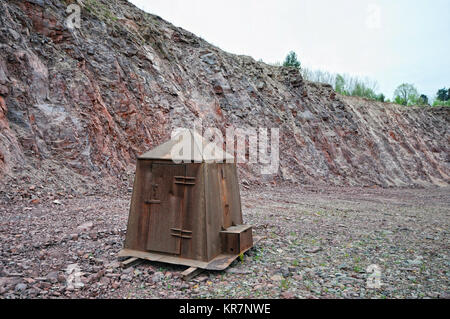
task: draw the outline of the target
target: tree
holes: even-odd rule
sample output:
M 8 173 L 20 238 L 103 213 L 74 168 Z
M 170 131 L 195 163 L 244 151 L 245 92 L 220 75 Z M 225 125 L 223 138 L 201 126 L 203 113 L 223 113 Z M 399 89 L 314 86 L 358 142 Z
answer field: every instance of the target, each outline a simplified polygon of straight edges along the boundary
M 385 98 L 384 94 L 380 93 L 380 94 L 376 96 L 376 100 L 380 102 L 385 102 Z
M 421 94 L 417 101 L 417 104 L 420 105 L 429 105 L 429 101 L 428 97 L 424 94 Z
M 394 99 L 394 103 L 396 104 L 403 105 L 407 105 L 407 101 L 403 99 L 399 96 L 395 96 Z
M 416 88 L 411 84 L 404 83 L 397 87 L 397 88 L 394 93 L 394 97 L 395 103 L 397 103 L 403 105 L 412 105 L 416 103 L 418 98 L 418 93 Z
M 284 60 L 283 66 L 288 67 L 293 67 L 299 70 L 301 65 L 297 58 L 297 54 L 293 51 L 291 51 L 286 57 L 285 62 Z
M 438 90 L 437 95 L 437 99 L 441 101 L 448 101 L 450 97 L 450 89 L 448 90 L 445 88 L 441 88 L 443 89 Z
M 363 83 L 356 83 L 355 87 L 354 88 L 351 93 L 352 96 L 356 96 L 363 97 L 370 99 L 375 99 L 376 95 L 372 89 L 368 87 Z
M 426 94 L 421 94 L 417 100 L 417 104 L 420 105 L 430 105 L 430 103 L 428 101 L 428 96 L 424 95 Z
M 340 94 L 345 94 L 345 80 L 343 76 L 339 74 L 336 75 L 335 84 L 335 91 Z

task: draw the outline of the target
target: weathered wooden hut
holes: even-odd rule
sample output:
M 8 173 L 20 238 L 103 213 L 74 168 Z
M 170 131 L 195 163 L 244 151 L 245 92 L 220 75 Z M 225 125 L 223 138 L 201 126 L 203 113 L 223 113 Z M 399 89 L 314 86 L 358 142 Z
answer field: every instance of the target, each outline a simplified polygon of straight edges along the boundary
M 223 270 L 242 253 L 253 246 L 252 227 L 243 224 L 243 220 L 236 164 L 232 156 L 226 153 L 222 149 L 207 141 L 195 131 L 189 130 L 181 133 L 169 141 L 138 157 L 125 243 L 124 248 L 119 255 L 213 270 Z M 179 152 L 181 145 L 188 146 L 188 151 Z

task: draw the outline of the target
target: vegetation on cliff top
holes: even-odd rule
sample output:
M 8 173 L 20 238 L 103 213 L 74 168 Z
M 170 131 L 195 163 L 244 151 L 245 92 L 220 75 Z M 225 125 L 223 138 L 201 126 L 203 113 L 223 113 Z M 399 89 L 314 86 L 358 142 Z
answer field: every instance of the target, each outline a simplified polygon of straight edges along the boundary
M 361 97 L 381 102 L 391 102 L 383 93 L 376 93 L 378 87 L 378 83 L 368 78 L 362 78 L 345 74 L 336 74 L 320 70 L 312 70 L 302 66 L 295 52 L 291 51 L 286 57 L 282 65 L 285 67 L 292 67 L 298 69 L 305 80 L 313 82 L 318 82 L 330 84 L 337 93 L 348 96 L 354 96 Z M 410 106 L 416 105 L 419 106 L 431 106 L 430 101 L 427 95 L 419 93 L 413 84 L 403 83 L 395 90 L 392 102 L 401 105 Z M 434 100 L 432 106 L 450 106 L 450 89 L 443 88 L 438 91 Z M 275 63 L 274 66 L 280 66 L 280 63 Z

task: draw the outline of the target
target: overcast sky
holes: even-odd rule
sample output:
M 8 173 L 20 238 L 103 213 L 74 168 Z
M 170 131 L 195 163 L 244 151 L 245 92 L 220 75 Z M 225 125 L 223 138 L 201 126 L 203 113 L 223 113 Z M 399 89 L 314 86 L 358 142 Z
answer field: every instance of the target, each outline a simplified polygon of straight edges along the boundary
M 249 55 L 257 60 L 261 59 L 265 62 L 282 62 L 289 51 L 295 51 L 303 65 L 311 68 L 368 77 L 378 82 L 380 92 L 391 98 L 396 87 L 402 83 L 413 83 L 419 91 L 433 98 L 438 89 L 450 86 L 450 0 L 338 0 L 229 0 L 225 1 L 211 0 L 131 0 L 135 5 L 148 12 L 159 16 L 175 25 L 190 31 L 222 49 L 232 53 Z

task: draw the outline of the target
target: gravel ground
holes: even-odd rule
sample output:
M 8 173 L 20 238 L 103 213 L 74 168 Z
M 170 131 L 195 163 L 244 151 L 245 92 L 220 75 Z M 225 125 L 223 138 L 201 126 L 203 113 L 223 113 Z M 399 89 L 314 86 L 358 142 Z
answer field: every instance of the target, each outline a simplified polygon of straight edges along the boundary
M 204 272 L 189 282 L 185 282 L 179 277 L 185 267 L 146 262 L 135 267 L 121 269 L 117 255 L 124 242 L 130 196 L 130 192 L 113 198 L 102 195 L 74 198 L 60 194 L 48 201 L 0 202 L 1 260 L 0 267 L 0 298 L 424 298 L 446 298 L 450 297 L 449 280 L 449 243 L 450 193 L 448 188 L 417 189 L 344 188 L 292 187 L 284 186 L 242 190 L 241 194 L 245 222 L 254 225 L 254 234 L 263 239 L 251 250 L 224 272 Z M 369 288 L 366 283 L 378 273 L 368 269 L 372 265 L 372 269 L 379 269 L 381 287 Z M 71 283 L 71 278 L 81 278 Z

